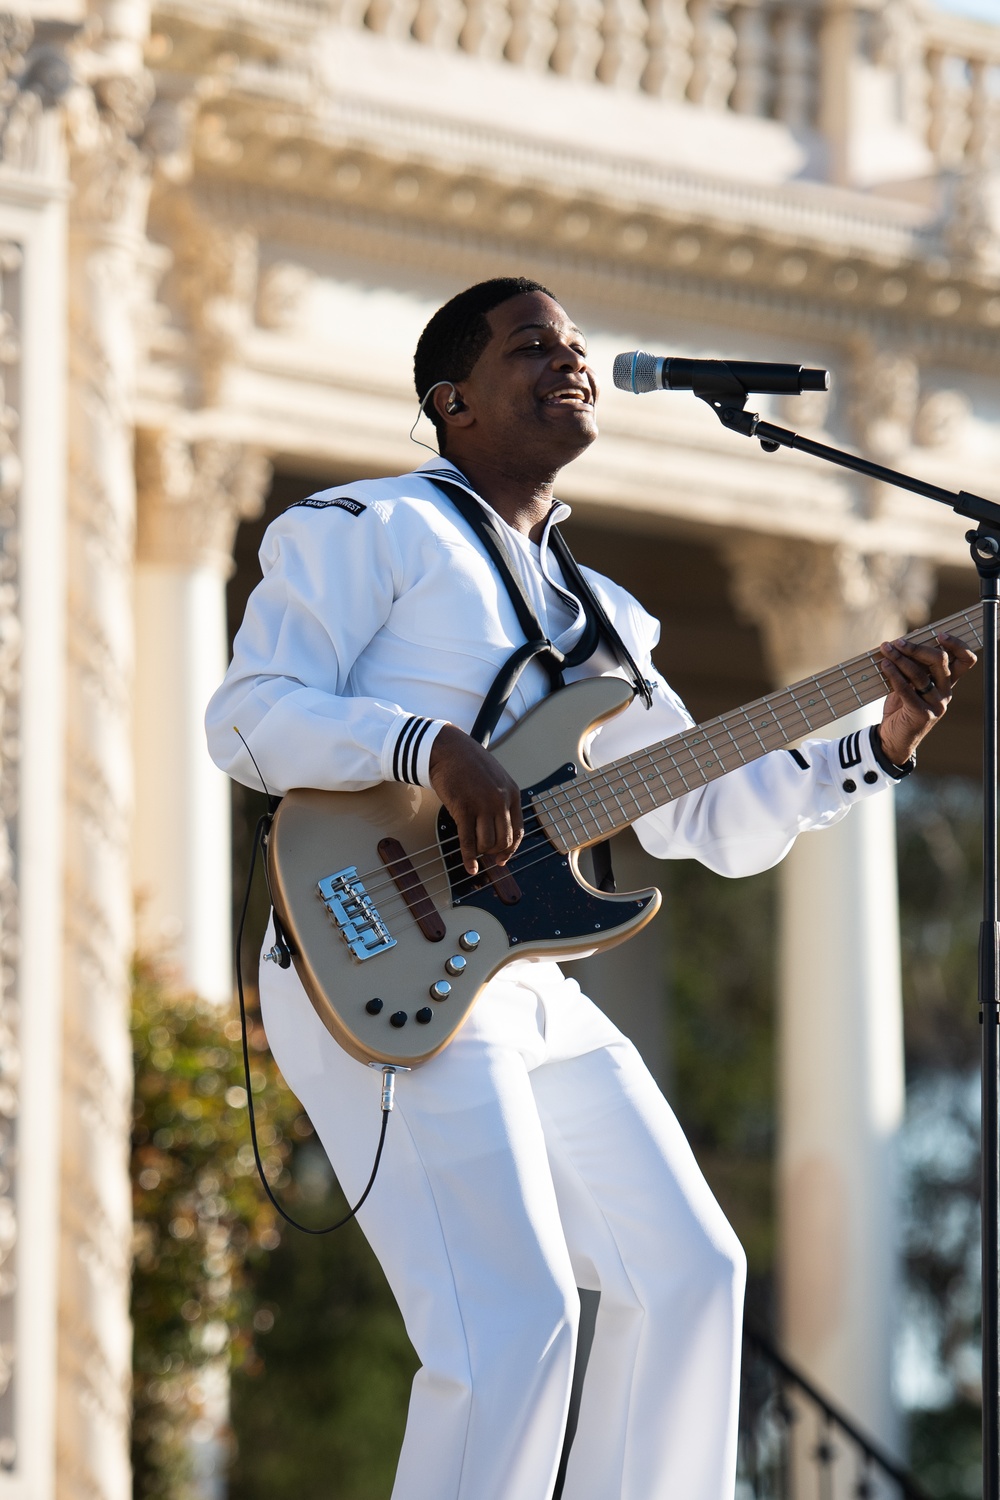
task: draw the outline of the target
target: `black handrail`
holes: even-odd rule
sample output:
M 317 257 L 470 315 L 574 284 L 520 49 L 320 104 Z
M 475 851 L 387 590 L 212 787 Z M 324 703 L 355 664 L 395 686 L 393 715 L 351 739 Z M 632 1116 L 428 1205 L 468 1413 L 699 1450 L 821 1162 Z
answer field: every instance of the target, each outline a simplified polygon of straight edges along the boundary
M 929 1500 L 928 1496 L 911 1474 L 887 1453 L 883 1447 L 859 1428 L 852 1419 L 817 1389 L 805 1375 L 777 1350 L 765 1334 L 747 1321 L 744 1326 L 744 1343 L 754 1350 L 776 1373 L 783 1388 L 791 1387 L 800 1391 L 821 1413 L 827 1431 L 833 1426 L 839 1428 L 863 1454 L 868 1464 L 873 1464 L 898 1486 L 905 1500 Z M 816 1457 L 820 1463 L 829 1463 L 832 1458 L 829 1442 L 821 1442 Z

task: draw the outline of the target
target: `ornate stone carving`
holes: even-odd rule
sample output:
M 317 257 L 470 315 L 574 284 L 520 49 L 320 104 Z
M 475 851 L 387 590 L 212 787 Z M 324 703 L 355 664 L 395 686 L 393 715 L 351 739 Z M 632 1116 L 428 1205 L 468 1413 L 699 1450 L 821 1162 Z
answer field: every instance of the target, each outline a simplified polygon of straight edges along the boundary
M 1000 274 L 1000 171 L 989 172 L 980 166 L 952 175 L 951 192 L 947 196 L 946 227 L 945 238 L 949 253 L 956 263 L 978 273 L 994 276 Z
M 64 104 L 73 194 L 70 200 L 67 567 L 68 659 L 65 844 L 65 927 L 57 1424 L 57 1489 L 61 1500 L 129 1500 L 130 1334 L 128 1311 L 131 1223 L 128 1159 L 132 1088 L 129 1022 L 129 977 L 133 946 L 131 860 L 131 626 L 135 507 L 132 416 L 136 352 L 132 290 L 142 249 L 148 188 L 148 164 L 138 145 L 152 89 L 140 57 L 149 14 L 142 0 L 121 0 L 102 8 L 103 31 L 77 65 L 92 87 L 71 89 Z
M 18 565 L 20 465 L 16 449 L 19 331 L 20 252 L 15 244 L 0 243 L 0 1470 L 16 1468 L 13 1401 L 16 1358 L 14 1315 L 17 1280 L 17 1185 L 16 1174 L 19 1056 L 18 911 L 19 855 L 18 827 L 20 791 L 19 760 L 20 733 L 19 712 L 21 644 Z
M 925 560 L 896 555 L 860 552 L 848 546 L 829 547 L 806 541 L 750 535 L 723 547 L 730 570 L 730 591 L 738 611 L 749 622 L 760 628 L 765 652 L 775 683 L 788 684 L 894 637 L 910 625 L 925 620 L 933 586 L 933 571 Z
M 925 397 L 918 410 L 914 431 L 914 439 L 920 445 L 926 447 L 952 447 L 959 443 L 971 413 L 969 400 L 959 391 L 946 389 L 932 392 Z
M 851 414 L 860 445 L 870 456 L 882 462 L 890 462 L 911 445 L 919 393 L 919 368 L 915 359 L 906 353 L 889 350 L 877 352 L 865 341 L 858 349 L 854 367 L 851 397 Z
M 152 226 L 172 252 L 172 265 L 165 278 L 162 291 L 190 335 L 195 352 L 194 385 L 190 397 L 205 406 L 217 401 L 225 371 L 252 322 L 257 280 L 257 242 L 253 233 L 205 218 L 189 195 L 175 190 L 162 194 L 153 207 Z
M 228 576 L 232 569 L 232 549 L 238 524 L 261 515 L 272 471 L 270 463 L 260 451 L 246 445 L 210 438 L 189 443 L 174 433 L 141 431 L 137 434 L 136 465 L 139 501 L 137 555 L 141 561 L 188 568 L 209 564 Z
M 25 15 L 0 13 L 0 158 L 6 166 L 23 171 L 41 171 L 51 166 L 56 132 L 44 128 L 43 116 L 66 95 L 73 83 L 72 69 L 61 44 L 77 29 L 70 26 L 34 25 Z
M 256 303 L 256 320 L 260 326 L 272 329 L 286 328 L 294 322 L 304 297 L 314 279 L 313 275 L 307 268 L 293 262 L 277 262 L 262 269 L 258 277 Z

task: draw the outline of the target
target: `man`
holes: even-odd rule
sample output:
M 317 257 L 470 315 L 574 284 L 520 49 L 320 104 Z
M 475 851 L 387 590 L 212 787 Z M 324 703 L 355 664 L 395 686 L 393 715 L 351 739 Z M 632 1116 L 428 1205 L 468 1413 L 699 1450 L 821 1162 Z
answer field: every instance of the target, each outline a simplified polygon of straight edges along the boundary
M 422 1365 L 415 1379 L 393 1500 L 550 1500 L 560 1457 L 574 1360 L 579 1286 L 601 1290 L 599 1314 L 565 1486 L 566 1500 L 732 1500 L 744 1254 L 708 1190 L 673 1115 L 632 1046 L 553 962 L 520 961 L 490 983 L 452 1045 L 400 1081 L 381 1171 L 360 1220 L 394 1291 Z M 208 708 L 209 741 L 217 763 L 248 786 L 259 783 L 232 726 L 240 726 L 272 792 L 299 786 L 353 790 L 392 778 L 431 787 L 456 820 L 466 869 L 510 859 L 522 834 L 519 788 L 468 732 L 500 666 L 524 640 L 509 595 L 479 540 L 433 475 L 463 487 L 496 520 L 545 633 L 565 654 L 583 634 L 585 614 L 554 559 L 548 528 L 569 512 L 552 498 L 556 474 L 595 440 L 597 388 L 582 335 L 553 296 L 535 282 L 503 278 L 468 289 L 439 311 L 422 334 L 415 359 L 416 390 L 437 428 L 442 456 L 403 478 L 355 483 L 295 505 L 270 526 L 260 553 L 264 577 L 250 601 L 226 680 Z M 890 688 L 879 731 L 858 738 L 862 762 L 846 780 L 833 742 L 810 741 L 795 755 L 777 751 L 639 820 L 635 831 L 654 855 L 699 859 L 727 876 L 752 873 L 780 860 L 799 831 L 827 826 L 907 773 L 917 743 L 946 709 L 954 683 L 975 660 L 959 641 L 883 646 Z M 367 1181 L 376 1138 L 378 1077 L 338 1048 L 317 1017 L 292 971 L 268 964 L 261 971 L 261 1003 L 268 1038 L 283 1074 L 308 1111 L 351 1201 Z M 692 720 L 650 662 L 659 627 L 622 588 L 590 571 L 586 576 L 652 691 L 598 731 L 590 755 L 598 765 L 686 728 Z M 498 726 L 501 733 L 549 691 L 547 673 L 535 662 L 521 675 Z M 569 677 L 622 671 L 604 644 Z

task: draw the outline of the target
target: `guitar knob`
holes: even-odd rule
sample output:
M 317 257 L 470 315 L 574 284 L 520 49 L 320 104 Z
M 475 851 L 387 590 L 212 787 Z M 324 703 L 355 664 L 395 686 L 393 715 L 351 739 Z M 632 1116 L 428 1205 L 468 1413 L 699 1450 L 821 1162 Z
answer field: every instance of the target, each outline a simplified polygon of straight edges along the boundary
M 365 1008 L 367 1013 L 374 1016 L 379 1014 L 383 1008 L 383 1001 L 379 998 L 373 998 L 367 1002 Z
M 451 995 L 452 986 L 448 981 L 440 980 L 430 986 L 430 995 L 433 1000 L 438 1001 L 446 1000 Z
M 415 1017 L 418 1023 L 423 1024 L 427 1024 L 433 1019 L 433 1012 L 431 1008 L 425 1006 L 417 1011 Z
M 454 976 L 458 976 L 465 972 L 467 965 L 467 961 L 465 957 L 460 954 L 451 956 L 446 962 L 445 965 L 446 972 Z
M 403 1011 L 396 1011 L 390 1018 L 390 1023 L 393 1027 L 398 1029 L 403 1027 L 407 1023 L 408 1017 L 407 1013 Z
M 479 945 L 481 941 L 480 934 L 474 930 L 469 930 L 461 935 L 459 942 L 462 949 L 466 951 L 474 951 Z

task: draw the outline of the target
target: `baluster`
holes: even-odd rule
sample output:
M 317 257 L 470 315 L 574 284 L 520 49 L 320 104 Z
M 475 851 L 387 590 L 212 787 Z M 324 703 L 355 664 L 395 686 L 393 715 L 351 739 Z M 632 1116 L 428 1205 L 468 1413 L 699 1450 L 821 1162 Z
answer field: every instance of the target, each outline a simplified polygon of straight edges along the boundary
M 527 68 L 546 70 L 549 66 L 556 40 L 556 27 L 552 17 L 558 0 L 510 0 L 511 28 L 505 51 L 507 60 Z
M 967 157 L 977 166 L 988 166 L 995 153 L 997 134 L 998 101 L 992 92 L 991 86 L 1000 82 L 1000 71 L 983 58 L 971 60 L 970 69 L 969 132 L 967 146 Z
M 735 60 L 736 78 L 731 101 L 733 110 L 746 114 L 765 117 L 770 114 L 773 94 L 773 81 L 771 69 L 772 42 L 762 0 L 748 0 L 735 8 L 732 14 L 732 21 L 736 36 Z
M 603 15 L 603 0 L 558 0 L 555 18 L 557 37 L 551 61 L 554 72 L 573 78 L 587 80 L 594 78 L 597 64 L 603 49 L 601 26 Z
M 394 39 L 404 39 L 410 37 L 412 24 L 415 16 L 419 0 L 372 0 L 365 19 L 368 28 L 378 33 Z
M 684 99 L 693 67 L 692 46 L 694 29 L 687 11 L 686 0 L 646 0 L 649 21 L 646 41 L 649 60 L 640 82 L 643 90 L 658 97 L 670 99 Z
M 934 51 L 928 56 L 928 70 L 931 78 L 929 144 L 939 164 L 946 167 L 960 165 L 964 157 L 969 131 L 968 105 L 970 92 L 965 61 L 950 54 Z
M 447 50 L 455 50 L 466 19 L 466 8 L 463 0 L 419 0 L 418 10 L 412 25 L 412 34 L 421 43 Z
M 597 71 L 598 78 L 605 84 L 624 89 L 636 89 L 648 59 L 645 38 L 648 22 L 646 12 L 640 0 L 605 0 L 603 29 L 604 45 Z
M 501 59 L 511 30 L 511 17 L 509 7 L 505 0 L 466 0 L 467 21 L 459 39 L 462 49 L 475 55 L 492 59 Z
M 732 62 L 736 40 L 735 33 L 729 20 L 720 7 L 727 0 L 691 0 L 691 17 L 694 28 L 693 53 L 695 61 L 687 94 L 693 101 L 707 107 L 721 109 L 726 107 L 735 79 L 735 70 Z
M 785 7 L 778 19 L 775 37 L 777 58 L 775 102 L 775 115 L 793 129 L 803 130 L 812 125 L 818 66 L 817 44 L 811 25 L 810 15 L 797 1 Z

